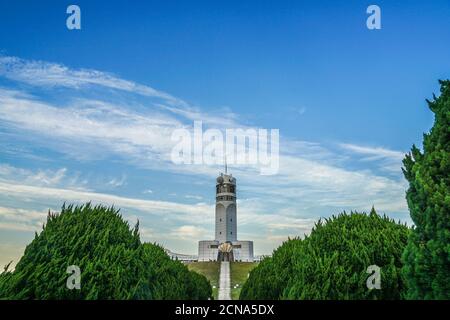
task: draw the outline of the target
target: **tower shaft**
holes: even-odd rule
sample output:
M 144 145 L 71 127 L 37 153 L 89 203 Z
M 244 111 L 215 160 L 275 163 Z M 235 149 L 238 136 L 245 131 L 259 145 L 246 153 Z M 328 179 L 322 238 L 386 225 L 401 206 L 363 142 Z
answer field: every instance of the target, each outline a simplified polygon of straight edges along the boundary
M 223 174 L 217 178 L 216 189 L 215 228 L 215 238 L 219 243 L 237 241 L 237 218 L 236 195 L 236 180 L 231 175 Z

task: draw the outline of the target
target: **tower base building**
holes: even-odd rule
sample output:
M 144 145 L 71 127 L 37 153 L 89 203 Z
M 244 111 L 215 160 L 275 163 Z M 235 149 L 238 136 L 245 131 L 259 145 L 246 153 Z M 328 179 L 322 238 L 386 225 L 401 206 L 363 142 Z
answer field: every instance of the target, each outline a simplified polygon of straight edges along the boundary
M 234 241 L 230 242 L 232 249 L 231 254 L 228 255 L 228 258 L 224 256 L 224 254 L 219 251 L 220 242 L 216 240 L 205 240 L 199 241 L 198 256 L 198 261 L 233 261 L 252 262 L 254 261 L 253 246 L 253 241 Z

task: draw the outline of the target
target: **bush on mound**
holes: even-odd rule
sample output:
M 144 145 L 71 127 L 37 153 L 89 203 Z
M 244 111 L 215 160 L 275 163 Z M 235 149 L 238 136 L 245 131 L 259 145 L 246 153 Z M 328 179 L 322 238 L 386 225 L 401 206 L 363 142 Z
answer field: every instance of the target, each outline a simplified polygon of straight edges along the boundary
M 272 257 L 265 257 L 250 273 L 249 277 L 242 288 L 240 295 L 240 299 L 251 300 L 256 300 L 265 299 L 276 300 L 280 298 L 289 281 L 293 274 L 293 259 L 298 248 L 302 243 L 301 239 L 295 238 L 297 239 L 291 239 L 285 242 L 273 253 Z
M 180 262 L 171 260 L 160 246 L 148 243 L 142 244 L 139 237 L 138 225 L 132 229 L 122 218 L 117 209 L 87 204 L 82 206 L 63 206 L 60 214 L 49 214 L 46 224 L 40 234 L 36 234 L 34 239 L 26 248 L 24 254 L 13 272 L 4 272 L 0 276 L 0 298 L 5 299 L 206 299 L 210 297 L 212 290 L 206 278 L 192 273 Z M 69 290 L 65 284 L 70 274 L 65 272 L 70 265 L 77 265 L 81 271 L 81 289 Z
M 145 269 L 156 271 L 148 276 L 148 280 L 154 293 L 153 298 L 157 300 L 177 300 L 181 299 L 194 300 L 204 300 L 212 297 L 212 289 L 210 284 L 206 277 L 190 270 L 180 262 L 175 260 L 171 260 L 161 247 L 147 243 L 143 244 L 145 255 Z
M 399 224 L 385 216 L 380 217 L 373 208 L 370 214 L 358 213 L 342 214 L 317 222 L 310 235 L 303 240 L 289 240 L 274 252 L 273 257 L 268 259 L 266 268 L 258 270 L 260 265 L 252 272 L 241 293 L 241 299 L 263 299 L 267 298 L 290 299 L 397 299 L 401 298 L 404 287 L 401 275 L 401 256 L 407 241 L 409 230 L 405 225 Z M 375 265 L 381 268 L 381 289 L 368 289 L 366 283 L 369 276 L 367 269 L 370 265 Z M 278 273 L 279 282 L 270 282 L 278 296 L 265 297 L 265 294 L 272 289 L 267 288 L 261 289 L 259 283 L 274 276 L 274 271 Z

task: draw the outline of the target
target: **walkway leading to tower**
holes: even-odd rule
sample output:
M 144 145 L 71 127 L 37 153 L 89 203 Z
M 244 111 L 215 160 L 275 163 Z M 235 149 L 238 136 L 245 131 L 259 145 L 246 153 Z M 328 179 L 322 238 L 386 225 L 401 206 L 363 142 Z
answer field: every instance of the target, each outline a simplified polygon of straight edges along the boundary
M 219 287 L 218 300 L 231 300 L 230 287 L 231 280 L 230 279 L 230 262 L 228 261 L 222 261 L 220 267 Z

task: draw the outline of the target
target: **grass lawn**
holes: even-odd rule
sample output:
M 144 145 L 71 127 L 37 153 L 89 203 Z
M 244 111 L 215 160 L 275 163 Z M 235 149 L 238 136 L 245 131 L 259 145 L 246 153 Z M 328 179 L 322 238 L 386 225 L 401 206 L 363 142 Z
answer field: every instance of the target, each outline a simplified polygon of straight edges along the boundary
M 219 278 L 220 270 L 220 263 L 218 262 L 195 262 L 191 263 L 188 263 L 187 266 L 189 269 L 203 275 L 210 281 L 211 285 L 213 288 L 213 295 L 214 299 L 217 299 L 218 295 Z
M 243 285 L 247 279 L 249 273 L 252 269 L 258 265 L 258 263 L 246 262 L 233 262 L 230 264 L 231 282 L 231 296 L 232 300 L 239 300 L 239 295 Z M 236 284 L 238 286 L 235 288 Z

